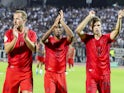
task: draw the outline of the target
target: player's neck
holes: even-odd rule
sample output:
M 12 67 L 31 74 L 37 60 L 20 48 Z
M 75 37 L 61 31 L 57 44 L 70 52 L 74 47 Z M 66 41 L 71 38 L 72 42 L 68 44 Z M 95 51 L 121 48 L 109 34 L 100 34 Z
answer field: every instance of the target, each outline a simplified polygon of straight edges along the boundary
M 102 35 L 103 34 L 95 34 L 94 37 L 96 40 L 99 40 Z
M 25 28 L 24 26 L 20 26 L 18 29 L 19 34 L 20 33 L 23 33 Z
M 63 37 L 61 36 L 57 37 L 55 36 L 54 36 L 56 40 L 59 40 Z

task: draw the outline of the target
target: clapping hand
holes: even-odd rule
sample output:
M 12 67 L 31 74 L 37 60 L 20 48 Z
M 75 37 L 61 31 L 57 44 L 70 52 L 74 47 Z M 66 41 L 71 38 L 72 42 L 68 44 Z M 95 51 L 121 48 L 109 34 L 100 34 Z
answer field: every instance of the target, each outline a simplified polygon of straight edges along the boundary
M 24 38 L 26 39 L 28 36 L 28 32 L 29 28 L 27 27 L 25 27 L 24 32 Z
M 13 30 L 13 34 L 15 38 L 18 38 L 18 29 L 17 31 L 18 25 L 14 25 Z
M 63 21 L 64 15 L 63 11 L 61 9 L 59 12 L 60 18 L 60 22 Z
M 53 27 L 57 27 L 60 20 L 60 16 L 59 14 L 55 20 L 54 25 L 53 23 Z

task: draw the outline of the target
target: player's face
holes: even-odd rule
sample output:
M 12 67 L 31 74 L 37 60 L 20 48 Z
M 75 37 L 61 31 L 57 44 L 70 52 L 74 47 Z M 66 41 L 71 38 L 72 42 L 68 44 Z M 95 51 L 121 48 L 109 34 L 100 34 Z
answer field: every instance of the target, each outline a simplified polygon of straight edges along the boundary
M 63 30 L 62 26 L 59 26 L 54 29 L 54 34 L 56 37 L 60 37 L 62 35 L 63 31 Z
M 102 29 L 101 24 L 101 23 L 102 22 L 98 21 L 94 23 L 93 28 L 93 33 L 96 35 L 100 34 Z
M 22 14 L 20 13 L 15 13 L 13 17 L 13 24 L 18 26 L 18 28 L 25 24 L 25 20 L 22 18 Z

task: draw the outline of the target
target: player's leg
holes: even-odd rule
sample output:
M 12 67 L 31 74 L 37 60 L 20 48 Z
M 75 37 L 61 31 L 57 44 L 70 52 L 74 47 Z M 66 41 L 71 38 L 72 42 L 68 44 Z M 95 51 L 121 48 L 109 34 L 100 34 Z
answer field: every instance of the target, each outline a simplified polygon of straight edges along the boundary
M 73 69 L 74 63 L 74 59 L 73 58 L 69 58 L 68 60 L 69 66 L 69 71 L 75 71 Z
M 51 72 L 47 72 L 46 70 L 44 78 L 44 85 L 45 93 L 56 93 L 56 85 L 55 81 L 54 77 L 55 79 L 55 74 Z
M 39 62 L 37 62 L 36 73 L 37 75 L 39 72 Z
M 8 68 L 6 74 L 6 76 L 3 88 L 3 92 L 1 93 L 18 93 L 19 87 L 19 74 L 20 73 L 16 72 L 16 70 L 15 70 L 12 68 L 13 69 L 9 68 Z M 14 76 L 14 77 L 13 78 L 13 76 Z
M 38 74 L 39 65 L 40 63 L 38 59 L 37 58 L 36 69 L 36 74 Z
M 41 62 L 39 62 L 40 74 L 41 76 L 43 73 L 43 68 L 42 68 L 44 64 L 44 57 L 42 56 L 41 55 L 39 61 Z
M 95 79 L 93 78 L 91 78 L 93 77 L 89 75 L 88 77 L 87 75 L 86 82 L 86 93 L 96 93 L 97 91 L 97 83 Z
M 26 90 L 25 90 L 19 93 L 34 93 Z
M 110 74 L 102 76 L 102 79 L 100 80 L 99 87 L 98 89 L 99 93 L 110 93 Z
M 20 93 L 32 93 L 33 91 L 33 79 L 31 78 L 27 78 L 23 80 L 22 80 L 20 84 Z
M 39 72 L 41 76 L 43 73 L 43 69 L 42 68 L 43 64 L 44 63 L 40 62 L 40 72 Z
M 66 77 L 65 73 L 60 73 L 62 74 L 57 74 L 57 82 L 58 80 L 57 86 L 56 93 L 67 93 L 66 78 Z

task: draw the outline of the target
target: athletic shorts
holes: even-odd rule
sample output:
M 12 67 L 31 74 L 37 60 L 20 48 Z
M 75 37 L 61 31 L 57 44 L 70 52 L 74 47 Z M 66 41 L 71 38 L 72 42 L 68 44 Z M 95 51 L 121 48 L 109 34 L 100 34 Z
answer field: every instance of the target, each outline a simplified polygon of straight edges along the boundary
M 68 63 L 73 64 L 74 64 L 74 59 L 72 58 L 68 58 Z
M 65 72 L 61 73 L 55 73 L 46 71 L 44 78 L 44 83 L 45 93 L 67 93 L 66 80 Z
M 100 91 L 98 93 L 110 93 L 110 74 L 106 74 L 108 75 L 104 75 L 96 77 L 92 77 L 92 75 L 87 76 L 86 83 L 86 93 L 97 93 L 96 91 Z
M 21 68 L 20 70 L 16 68 L 10 68 L 8 67 L 7 69 L 6 76 L 3 89 L 3 93 L 18 93 L 19 89 L 20 91 L 26 90 L 32 92 L 33 90 L 33 84 L 32 71 L 28 72 L 25 72 L 21 71 Z M 19 88 L 20 86 L 20 89 Z
M 45 59 L 43 56 L 37 56 L 36 59 L 41 62 L 44 63 Z

